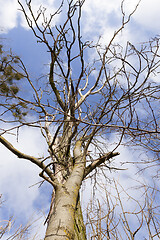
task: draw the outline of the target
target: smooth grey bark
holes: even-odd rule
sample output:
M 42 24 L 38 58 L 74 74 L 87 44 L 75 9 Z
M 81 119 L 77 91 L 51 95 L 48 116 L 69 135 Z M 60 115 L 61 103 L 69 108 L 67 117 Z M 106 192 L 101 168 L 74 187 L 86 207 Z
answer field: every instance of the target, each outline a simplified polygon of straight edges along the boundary
M 86 232 L 83 220 L 83 217 L 79 200 L 77 201 L 75 197 L 74 190 L 70 192 L 64 187 L 61 187 L 56 193 L 56 195 L 54 207 L 54 211 L 52 214 L 48 223 L 45 239 L 46 240 L 54 240 L 65 239 L 72 240 L 70 239 L 79 240 L 86 240 Z
M 63 186 L 59 187 L 56 191 L 54 208 L 54 212 L 52 214 L 48 223 L 45 239 L 46 240 L 74 239 L 74 216 L 76 204 L 76 197 L 74 193 L 74 189 L 73 191 L 68 191 L 68 189 Z

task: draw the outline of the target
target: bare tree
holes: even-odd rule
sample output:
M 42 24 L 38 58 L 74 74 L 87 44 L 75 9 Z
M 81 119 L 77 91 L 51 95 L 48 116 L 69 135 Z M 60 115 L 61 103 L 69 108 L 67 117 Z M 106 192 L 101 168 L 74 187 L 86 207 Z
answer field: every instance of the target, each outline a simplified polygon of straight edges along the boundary
M 112 186 L 115 191 L 114 194 L 107 190 L 109 189 L 104 189 L 104 199 L 103 206 L 98 200 L 94 207 L 94 211 L 91 204 L 88 205 L 87 214 L 87 221 L 86 225 L 90 226 L 89 227 L 88 232 L 89 239 L 126 239 L 130 240 L 137 239 L 157 239 L 160 237 L 159 226 L 159 210 L 160 206 L 155 204 L 155 198 L 157 198 L 157 191 L 156 187 L 141 186 L 142 192 L 143 200 L 137 199 L 130 194 L 115 180 Z M 129 203 L 129 207 L 126 206 L 128 201 Z M 134 205 L 133 209 L 131 206 Z
M 6 219 L 1 219 L 0 224 L 0 238 L 1 240 L 4 236 L 6 240 L 21 239 L 25 240 L 29 239 L 28 236 L 29 236 L 30 228 L 33 224 L 33 221 L 29 223 L 29 222 L 24 226 L 21 225 L 17 228 L 14 227 L 15 221 L 16 220 L 12 217 L 11 216 L 8 220 Z M 4 207 L 1 205 L 5 204 L 3 200 L 2 199 L 2 195 L 0 195 L 0 207 Z
M 14 92 L 13 90 L 6 92 L 1 91 L 2 104 L 1 120 L 4 124 L 14 123 L 14 127 L 1 129 L 0 142 L 19 158 L 23 158 L 38 166 L 41 170 L 40 176 L 53 186 L 53 193 L 50 212 L 47 220 L 46 240 L 61 239 L 87 239 L 79 197 L 79 193 L 82 182 L 88 177 L 96 178 L 98 169 L 114 168 L 118 170 L 119 168 L 112 165 L 115 157 L 119 155 L 118 148 L 122 143 L 144 147 L 149 153 L 154 155 L 154 162 L 159 159 L 159 113 L 157 107 L 157 102 L 159 98 L 159 86 L 153 77 L 158 75 L 160 62 L 159 49 L 159 37 L 154 38 L 136 48 L 132 43 L 128 42 L 125 48 L 119 45 L 116 40 L 118 35 L 129 22 L 131 17 L 137 9 L 138 4 L 130 15 L 126 16 L 123 8 L 124 0 L 121 5 L 122 17 L 122 25 L 115 32 L 109 43 L 105 46 L 100 44 L 100 39 L 97 43 L 88 41 L 81 33 L 81 27 L 82 9 L 85 4 L 85 0 L 67 1 L 62 0 L 58 9 L 48 18 L 45 13 L 46 9 L 41 6 L 37 12 L 33 12 L 31 0 L 23 4 L 18 0 L 28 25 L 33 32 L 38 42 L 45 45 L 50 56 L 49 74 L 37 80 L 31 78 L 23 61 L 19 57 L 17 68 L 12 67 L 13 71 L 19 72 L 26 81 L 28 93 L 26 97 L 20 91 Z M 3 135 L 25 126 L 32 128 L 39 128 L 48 145 L 49 155 L 41 158 L 28 155 L 19 151 Z M 104 139 L 108 138 L 112 135 L 116 136 L 117 140 L 114 144 L 108 145 L 104 143 Z M 62 15 L 62 23 L 54 26 L 54 18 L 58 15 Z M 111 228 L 108 221 L 108 240 L 114 233 L 116 226 Z M 131 232 L 129 228 L 124 226 L 124 231 L 132 237 L 128 238 L 133 240 L 135 232 Z M 95 57 L 92 62 L 87 60 L 87 54 L 94 53 Z M 124 212 L 121 221 L 126 221 Z M 33 119 L 25 116 L 28 112 Z M 13 115 L 13 109 L 18 113 Z

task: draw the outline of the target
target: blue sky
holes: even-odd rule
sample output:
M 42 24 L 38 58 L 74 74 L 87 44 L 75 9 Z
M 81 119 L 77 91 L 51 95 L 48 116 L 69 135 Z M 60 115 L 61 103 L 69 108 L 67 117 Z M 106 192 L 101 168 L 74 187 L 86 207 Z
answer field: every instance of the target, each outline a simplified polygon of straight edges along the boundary
M 5 216 L 14 214 L 19 223 L 24 215 L 28 221 L 34 214 L 34 218 L 43 217 L 36 223 L 40 226 L 44 219 L 44 213 L 48 209 L 50 196 L 46 196 L 46 188 L 50 193 L 51 191 L 46 183 L 40 190 L 37 186 L 29 187 L 41 180 L 38 176 L 39 171 L 37 167 L 31 165 L 24 160 L 18 160 L 2 146 L 0 146 L 0 150 L 2 158 L 0 165 L 0 193 L 2 193 L 6 202 L 7 207 L 3 209 L 0 209 L 0 219 L 4 219 Z M 32 33 L 28 28 L 19 10 L 17 10 L 19 7 L 16 0 L 0 0 L 0 23 L 1 37 L 5 38 L 3 42 L 6 49 L 11 48 L 14 53 L 22 58 L 28 69 L 32 77 L 35 78 L 47 71 L 47 65 L 49 61 L 48 55 L 45 48 L 41 44 L 37 44 L 36 40 Z M 101 42 L 105 44 L 108 43 L 114 32 L 121 25 L 121 15 L 120 8 L 121 0 L 86 0 L 84 7 L 82 22 L 82 33 L 90 40 L 96 40 L 101 35 Z M 119 36 L 117 40 L 120 44 L 125 45 L 128 40 L 135 44 L 146 41 L 150 38 L 160 34 L 160 17 L 159 13 L 160 5 L 160 0 L 142 0 L 130 23 L 126 28 Z M 36 156 L 42 155 L 46 150 L 46 146 L 44 142 L 39 141 L 40 137 L 39 133 L 34 130 L 25 129 L 20 134 L 21 138 L 19 143 L 13 142 L 16 147 L 26 153 Z M 32 0 L 35 11 L 41 3 L 48 9 L 48 13 L 53 11 L 55 8 L 56 0 Z M 126 182 L 126 174 L 128 176 L 132 173 L 136 173 L 137 169 L 133 166 L 128 173 L 117 175 L 117 179 L 120 178 L 123 185 L 127 188 L 130 183 Z M 130 13 L 138 1 L 134 0 L 125 0 L 125 9 L 126 13 Z M 129 156 L 129 150 L 121 147 L 121 154 L 118 161 L 120 162 L 125 158 L 129 158 L 130 161 L 134 161 L 134 157 Z M 44 228 L 41 228 L 40 235 L 43 236 Z M 56 23 L 60 20 L 58 16 L 55 21 Z M 11 136 L 9 138 L 12 142 L 13 140 Z M 47 200 L 48 204 L 44 204 Z M 147 171 L 147 178 L 149 173 Z M 89 56 L 91 59 L 93 56 Z

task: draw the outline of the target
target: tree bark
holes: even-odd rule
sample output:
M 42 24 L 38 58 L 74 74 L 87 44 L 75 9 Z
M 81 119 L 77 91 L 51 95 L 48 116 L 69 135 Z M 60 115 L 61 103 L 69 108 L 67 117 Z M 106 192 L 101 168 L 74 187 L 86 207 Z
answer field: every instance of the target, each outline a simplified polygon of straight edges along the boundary
M 80 202 L 80 201 L 79 197 L 78 199 L 75 215 L 75 223 L 74 227 L 75 235 L 75 240 L 87 240 L 86 233 L 86 228 L 83 220 L 83 216 Z
M 49 220 L 46 233 L 45 240 L 67 240 L 74 239 L 74 219 L 76 203 L 76 197 L 73 191 L 68 191 L 68 189 L 64 187 L 66 186 L 60 186 L 56 191 L 54 207 L 54 210 Z
M 52 214 L 48 223 L 45 239 L 46 240 L 56 240 L 62 239 L 72 240 L 70 239 L 79 240 L 87 240 L 86 233 L 86 231 L 84 223 L 83 218 L 80 201 L 78 196 L 78 199 L 75 204 L 75 196 L 69 193 L 66 189 L 62 187 L 61 189 L 56 192 L 55 204 L 54 205 L 54 210 Z
M 73 152 L 75 160 L 75 164 L 73 170 L 71 174 L 65 183 L 59 183 L 55 190 L 55 200 L 54 204 L 53 211 L 49 219 L 46 233 L 45 240 L 72 240 L 77 239 L 86 240 L 85 230 L 79 198 L 79 192 L 84 175 L 85 157 L 81 150 L 81 142 L 80 140 L 76 142 L 75 147 Z

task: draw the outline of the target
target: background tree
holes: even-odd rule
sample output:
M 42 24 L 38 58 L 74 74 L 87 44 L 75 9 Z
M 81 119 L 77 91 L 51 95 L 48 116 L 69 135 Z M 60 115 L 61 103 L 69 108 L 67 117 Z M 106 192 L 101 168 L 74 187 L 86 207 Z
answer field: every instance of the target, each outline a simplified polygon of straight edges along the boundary
M 19 91 L 19 87 L 18 87 L 16 82 L 20 81 L 23 77 L 24 76 L 20 73 L 20 69 L 18 67 L 19 62 L 19 58 L 18 56 L 14 56 L 11 51 L 7 53 L 7 52 L 3 50 L 3 45 L 0 45 L 0 90 L 1 102 L 0 106 L 4 108 L 5 109 L 5 113 L 9 111 L 11 111 L 13 115 L 14 116 L 20 118 L 26 115 L 26 111 L 24 111 L 24 108 L 26 108 L 26 105 L 18 100 L 11 104 L 12 100 L 12 96 L 14 98 L 17 94 Z
M 53 192 L 50 212 L 46 220 L 48 224 L 45 239 L 87 239 L 79 197 L 79 192 L 83 181 L 88 178 L 93 178 L 96 184 L 100 183 L 98 179 L 100 175 L 107 178 L 108 173 L 107 169 L 121 170 L 121 166 L 116 164 L 116 158 L 119 154 L 118 149 L 121 144 L 143 147 L 149 155 L 147 161 L 154 162 L 159 159 L 159 114 L 157 102 L 159 98 L 159 85 L 154 78 L 159 72 L 159 36 L 136 48 L 132 43 L 128 42 L 125 48 L 117 44 L 117 38 L 139 5 L 135 7 L 133 12 L 126 16 L 123 6 L 124 0 L 121 5 L 122 17 L 122 23 L 107 45 L 101 43 L 101 39 L 96 42 L 90 42 L 81 33 L 82 8 L 85 7 L 85 1 L 62 1 L 57 11 L 51 14 L 49 18 L 45 15 L 46 9 L 42 7 L 35 13 L 32 8 L 32 0 L 25 4 L 19 3 L 28 25 L 33 32 L 38 42 L 45 45 L 50 56 L 49 73 L 38 80 L 31 78 L 23 61 L 19 58 L 9 55 L 5 60 L 1 58 L 2 73 L 1 78 L 1 94 L 2 102 L 1 121 L 7 124 L 10 122 L 14 123 L 14 127 L 1 129 L 0 142 L 18 157 L 26 159 L 35 164 L 41 169 L 40 176 L 53 186 Z M 3 135 L 15 131 L 24 126 L 38 128 L 47 142 L 49 155 L 39 158 L 23 153 L 16 149 Z M 120 239 L 120 233 L 115 224 L 111 229 L 109 217 L 114 211 L 116 205 L 112 203 L 112 211 L 108 200 L 107 227 L 107 239 Z M 136 234 L 142 226 L 142 224 L 134 231 L 130 230 L 126 214 L 121 203 L 121 198 L 116 184 L 114 184 L 123 215 L 121 218 L 126 235 L 130 234 L 129 239 L 133 239 Z M 99 224 L 94 226 L 91 216 L 90 224 L 94 233 L 97 228 L 97 234 L 93 233 L 92 237 L 98 239 L 102 238 L 101 226 L 103 217 L 99 216 Z M 62 24 L 54 25 L 54 18 L 62 13 Z M 115 136 L 115 144 L 109 144 L 111 136 Z M 12 79 L 11 84 L 7 74 L 8 69 Z M 27 94 L 19 90 L 27 87 Z M 144 216 L 143 206 L 139 211 Z M 87 57 L 93 55 L 92 61 Z M 145 221 L 149 224 L 151 217 Z M 156 225 L 157 237 L 159 233 Z
M 6 219 L 1 220 L 0 223 L 0 238 L 1 240 L 4 236 L 6 240 L 11 239 L 9 240 L 18 239 L 24 239 L 22 240 L 28 239 L 29 232 L 31 225 L 32 227 L 33 221 L 31 224 L 31 222 L 27 224 L 23 227 L 22 225 L 13 232 L 12 233 L 12 229 L 14 229 L 14 227 L 15 219 L 12 217 L 11 216 L 8 220 Z M 2 195 L 0 195 L 0 206 L 1 208 L 4 203 L 4 200 L 2 200 Z M 11 233 L 9 237 L 8 236 L 7 234 L 10 232 Z

